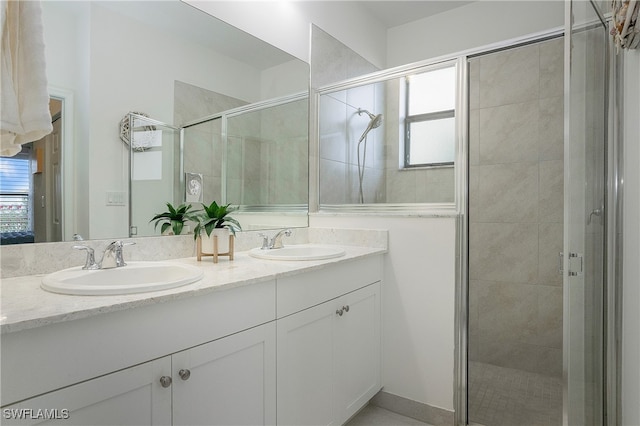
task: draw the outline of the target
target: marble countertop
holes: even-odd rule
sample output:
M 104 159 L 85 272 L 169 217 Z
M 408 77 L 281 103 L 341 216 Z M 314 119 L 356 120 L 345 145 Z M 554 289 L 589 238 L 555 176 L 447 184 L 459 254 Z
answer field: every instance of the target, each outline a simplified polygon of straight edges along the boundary
M 345 255 L 338 258 L 313 261 L 280 261 L 256 259 L 243 252 L 236 253 L 233 262 L 221 257 L 218 264 L 214 264 L 212 258 L 205 258 L 199 263 L 195 257 L 166 261 L 184 263 L 201 267 L 205 275 L 200 281 L 180 287 L 167 290 L 125 295 L 101 296 L 82 296 L 51 293 L 40 288 L 40 284 L 44 274 L 26 276 L 3 279 L 1 283 L 0 306 L 0 333 L 4 334 L 87 317 L 95 315 L 191 297 L 212 292 L 269 280 L 288 275 L 311 271 L 328 265 L 373 255 L 383 254 L 387 250 L 380 248 L 334 245 L 345 250 Z

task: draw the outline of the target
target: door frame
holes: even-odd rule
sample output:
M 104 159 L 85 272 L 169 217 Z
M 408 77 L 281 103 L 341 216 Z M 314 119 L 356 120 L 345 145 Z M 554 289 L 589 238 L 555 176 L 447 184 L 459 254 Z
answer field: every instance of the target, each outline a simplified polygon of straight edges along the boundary
M 77 205 L 76 192 L 75 166 L 74 109 L 74 93 L 70 90 L 54 86 L 50 86 L 48 89 L 49 97 L 61 101 L 61 121 L 62 169 L 61 201 L 62 215 L 63 219 L 62 224 L 62 241 L 72 241 L 75 228 L 75 221 Z

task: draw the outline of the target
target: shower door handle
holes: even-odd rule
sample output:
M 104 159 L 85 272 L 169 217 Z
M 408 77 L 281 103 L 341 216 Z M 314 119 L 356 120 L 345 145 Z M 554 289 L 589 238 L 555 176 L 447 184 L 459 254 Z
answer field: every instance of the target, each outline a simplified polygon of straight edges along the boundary
M 559 256 L 558 254 L 559 260 L 559 265 L 558 272 L 561 276 L 564 272 L 563 261 L 564 257 L 563 252 L 559 252 Z
M 587 224 L 588 225 L 590 225 L 592 221 L 592 217 L 595 216 L 599 218 L 601 218 L 604 210 L 604 205 L 601 205 L 600 207 L 593 210 L 591 212 L 588 217 Z

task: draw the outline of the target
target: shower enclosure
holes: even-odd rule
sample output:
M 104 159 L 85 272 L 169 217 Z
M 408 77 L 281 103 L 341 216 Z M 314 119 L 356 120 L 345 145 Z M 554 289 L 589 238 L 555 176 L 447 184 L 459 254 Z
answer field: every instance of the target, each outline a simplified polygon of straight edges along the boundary
M 208 204 L 215 200 L 220 203 L 238 205 L 239 211 L 234 214 L 245 230 L 307 225 L 308 197 L 308 94 L 304 93 L 240 107 L 184 124 L 181 152 L 183 169 L 181 173 L 202 174 L 203 180 L 204 202 Z
M 605 398 L 615 393 L 614 365 L 604 362 L 616 349 L 609 346 L 605 319 L 614 305 L 607 304 L 606 235 L 607 214 L 606 169 L 608 37 L 604 20 L 592 2 L 567 2 L 565 39 L 547 40 L 472 58 L 469 63 L 470 89 L 468 251 L 468 317 L 467 422 L 489 425 L 565 425 L 570 424 L 589 425 L 616 424 L 615 400 Z
M 608 365 L 605 361 L 607 354 L 615 353 L 615 340 L 607 341 L 606 318 L 610 311 L 615 311 L 615 305 L 607 302 L 606 296 L 614 283 L 606 281 L 607 272 L 606 227 L 611 210 L 607 207 L 607 146 L 608 54 L 609 38 L 606 22 L 593 2 L 566 2 L 567 33 L 565 43 L 566 88 L 565 105 L 565 160 L 565 203 L 563 260 L 564 320 L 564 357 L 563 361 L 564 385 L 564 424 L 582 424 L 586 425 L 617 424 L 615 401 L 605 400 L 605 396 L 615 395 L 615 386 L 605 386 L 614 376 L 615 358 Z
M 213 201 L 224 204 L 232 204 L 240 209 L 234 215 L 245 230 L 303 226 L 307 226 L 308 194 L 308 94 L 304 93 L 248 105 L 203 118 L 178 127 L 133 113 L 129 114 L 129 140 L 135 140 L 130 146 L 129 195 L 129 212 L 130 236 L 157 236 L 157 231 L 149 220 L 160 211 L 165 210 L 167 201 L 176 206 L 185 202 L 209 204 Z M 187 194 L 190 189 L 186 176 L 197 181 L 197 194 Z
M 469 59 L 469 121 L 469 273 L 468 414 L 470 422 L 485 425 L 560 425 L 562 421 L 562 405 L 563 295 L 559 261 L 563 240 L 563 38 L 556 38 L 483 54 Z
M 602 17 L 593 2 L 567 2 L 567 27 L 454 55 L 371 74 L 317 89 L 319 181 L 317 191 L 320 211 L 406 212 L 410 214 L 458 215 L 459 276 L 457 297 L 458 361 L 456 367 L 456 415 L 458 424 L 505 425 L 603 424 L 615 417 L 615 403 L 607 406 L 616 390 L 610 370 L 615 363 L 615 336 L 606 335 L 605 317 L 611 317 L 611 306 L 606 306 L 606 208 L 607 60 L 607 32 Z M 413 165 L 406 155 L 411 139 L 413 116 L 408 109 L 412 76 L 448 67 L 455 69 L 454 104 L 415 115 L 421 118 L 453 119 L 454 126 L 432 126 L 421 143 L 432 146 L 440 140 L 450 141 L 451 154 L 442 151 L 426 164 Z M 441 99 L 443 94 L 433 90 L 422 93 L 424 98 Z

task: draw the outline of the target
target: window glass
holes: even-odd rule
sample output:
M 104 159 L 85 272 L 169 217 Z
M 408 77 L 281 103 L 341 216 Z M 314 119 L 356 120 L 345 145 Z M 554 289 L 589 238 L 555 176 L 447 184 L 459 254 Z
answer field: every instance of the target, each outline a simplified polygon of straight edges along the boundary
M 30 161 L 28 158 L 17 156 L 19 157 L 0 157 L 0 232 L 29 231 L 31 227 L 30 222 L 29 202 L 30 182 Z
M 449 67 L 414 75 L 408 76 L 409 99 L 408 106 L 408 114 L 413 115 L 429 113 L 446 110 L 453 110 L 455 107 L 455 67 Z
M 455 151 L 454 147 L 455 127 L 455 118 L 447 118 L 443 119 L 410 123 L 410 140 L 408 165 L 433 164 L 446 164 L 453 163 Z
M 404 168 L 441 166 L 454 164 L 455 150 L 455 114 L 456 92 L 456 66 L 452 66 L 406 76 L 406 106 L 404 152 Z

